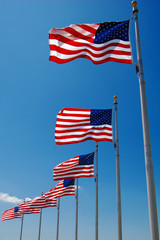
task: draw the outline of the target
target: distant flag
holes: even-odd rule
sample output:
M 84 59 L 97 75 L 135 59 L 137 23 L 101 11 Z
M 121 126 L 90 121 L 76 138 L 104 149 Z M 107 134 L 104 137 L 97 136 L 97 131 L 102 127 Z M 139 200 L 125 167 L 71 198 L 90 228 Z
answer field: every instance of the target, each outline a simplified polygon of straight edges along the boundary
M 52 199 L 46 200 L 45 196 L 43 195 L 44 196 L 36 197 L 32 200 L 26 202 L 20 205 L 19 206 L 19 211 L 21 214 L 25 214 L 40 213 L 40 209 L 43 208 L 52 207 L 56 207 L 56 199 Z
M 31 214 L 40 213 L 40 209 L 39 208 L 35 208 L 33 209 L 29 208 L 30 205 L 32 200 L 28 201 L 24 202 L 26 203 L 20 204 L 19 204 L 17 208 L 17 212 L 21 214 Z
M 95 64 L 99 64 L 110 61 L 132 64 L 132 56 L 130 43 L 129 36 L 129 30 L 130 20 L 125 21 L 117 22 L 107 22 L 91 24 L 73 24 L 67 27 L 61 28 L 54 28 L 49 31 L 49 36 L 50 56 L 49 60 L 59 63 L 66 63 L 78 58 L 84 58 L 89 59 Z
M 75 180 L 73 179 L 66 179 L 59 181 L 58 184 L 46 193 L 45 196 L 47 200 L 49 199 L 58 198 L 64 196 L 75 195 Z
M 77 156 L 70 159 L 56 166 L 53 171 L 53 176 L 54 180 L 58 180 L 65 179 L 73 178 L 90 177 L 94 177 L 94 152 L 89 154 Z
M 4 212 L 3 211 L 2 217 L 2 221 L 9 220 L 16 218 L 21 218 L 21 214 L 17 213 L 17 211 L 15 211 L 15 208 L 10 208 L 12 209 L 9 209 Z
M 112 142 L 113 141 L 112 130 L 112 109 L 106 110 L 83 109 L 71 108 L 64 108 L 58 113 L 57 118 L 55 132 L 55 140 L 58 145 L 75 143 L 82 142 L 87 140 L 102 141 L 108 141 Z

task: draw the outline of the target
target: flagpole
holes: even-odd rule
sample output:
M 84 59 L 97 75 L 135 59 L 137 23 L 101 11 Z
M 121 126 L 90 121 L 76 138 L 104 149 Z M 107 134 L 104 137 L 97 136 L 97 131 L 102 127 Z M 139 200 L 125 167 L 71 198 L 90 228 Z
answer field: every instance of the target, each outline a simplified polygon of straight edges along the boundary
M 115 143 L 116 159 L 116 175 L 117 191 L 117 219 L 118 235 L 118 240 L 122 240 L 122 228 L 121 211 L 121 196 L 120 179 L 120 172 L 119 155 L 119 145 L 118 128 L 118 121 L 117 106 L 118 102 L 117 101 L 117 96 L 114 96 L 115 116 Z
M 42 213 L 42 209 L 41 207 L 40 214 L 39 227 L 39 229 L 38 240 L 40 240 L 41 229 L 41 225 Z M 43 193 L 42 191 L 42 195 L 43 197 Z
M 138 20 L 138 12 L 137 3 L 136 1 L 132 1 L 133 12 L 135 21 L 135 25 L 136 39 L 137 50 L 138 68 L 137 68 L 139 80 L 140 93 L 141 105 L 141 109 L 142 121 L 143 131 L 144 149 L 145 159 L 146 179 L 147 183 L 148 203 L 149 212 L 150 228 L 151 240 L 158 240 L 159 238 L 158 222 L 157 215 L 156 199 L 155 186 L 154 179 L 153 166 L 152 157 L 151 142 L 150 137 L 149 122 L 148 117 L 147 102 L 146 98 L 145 85 L 143 67 L 141 48 L 140 39 Z
M 21 217 L 21 227 L 20 236 L 20 240 L 22 240 L 22 236 L 23 226 L 23 222 L 24 214 L 22 214 Z M 24 198 L 24 202 L 25 204 L 25 200 Z
M 76 197 L 76 220 L 75 233 L 75 240 L 78 240 L 78 177 L 77 179 L 77 184 Z
M 22 213 L 21 218 L 21 227 L 20 236 L 20 240 L 22 240 L 22 235 L 23 225 L 23 221 L 24 215 Z
M 98 240 L 98 142 L 96 142 L 96 175 L 95 179 L 96 185 L 96 206 L 95 221 L 95 240 Z
M 42 213 L 42 209 L 41 207 L 40 214 L 40 218 L 39 225 L 39 229 L 38 240 L 40 240 L 41 227 L 41 223 Z
M 60 196 L 58 199 L 57 213 L 57 233 L 56 240 L 58 240 L 59 236 L 59 216 L 60 202 Z

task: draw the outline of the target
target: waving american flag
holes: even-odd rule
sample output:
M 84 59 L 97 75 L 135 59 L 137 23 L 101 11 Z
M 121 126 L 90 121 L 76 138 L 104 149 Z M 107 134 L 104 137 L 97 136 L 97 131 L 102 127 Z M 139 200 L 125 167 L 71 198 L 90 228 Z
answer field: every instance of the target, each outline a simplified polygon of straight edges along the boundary
M 54 180 L 58 180 L 65 179 L 73 178 L 90 177 L 94 177 L 94 152 L 92 153 L 87 154 L 83 155 L 80 155 L 72 158 L 56 166 L 53 171 L 53 176 Z
M 59 181 L 57 185 L 51 189 L 44 195 L 46 198 L 48 200 L 61 197 L 64 196 L 75 195 L 75 180 L 73 179 L 66 179 Z
M 12 209 L 7 209 L 4 213 L 3 211 L 2 217 L 2 221 L 9 220 L 16 218 L 21 218 L 21 214 L 19 212 L 18 214 L 15 208 L 10 208 Z
M 19 204 L 18 209 L 17 209 L 19 213 L 24 214 L 40 213 L 40 209 L 43 208 L 52 207 L 56 207 L 56 199 L 48 200 L 47 201 L 44 195 L 42 196 L 36 197 L 33 199 L 22 204 Z
M 50 30 L 49 35 L 50 56 L 49 60 L 59 63 L 66 63 L 78 58 L 84 58 L 89 59 L 95 64 L 99 64 L 110 61 L 132 64 L 132 58 L 130 42 L 129 37 L 129 30 L 130 20 L 119 22 L 109 22 L 89 24 L 73 24 L 67 27 L 61 28 L 54 28 Z
M 63 144 L 68 144 L 82 142 L 87 140 L 102 141 L 108 141 L 112 142 L 113 141 L 112 130 L 112 109 L 86 109 L 68 108 L 64 108 L 57 114 L 57 119 L 55 131 L 55 138 L 56 144 L 62 145 Z

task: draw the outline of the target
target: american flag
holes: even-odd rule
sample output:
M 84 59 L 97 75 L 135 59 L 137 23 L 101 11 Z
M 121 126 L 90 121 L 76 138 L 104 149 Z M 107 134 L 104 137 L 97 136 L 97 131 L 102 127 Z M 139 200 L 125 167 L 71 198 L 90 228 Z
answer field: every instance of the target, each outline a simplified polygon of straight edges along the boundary
M 94 177 L 94 153 L 95 152 L 84 155 L 77 156 L 70 159 L 56 166 L 53 171 L 53 176 L 54 180 L 58 180 L 65 179 L 73 178 L 90 177 Z
M 82 142 L 87 140 L 104 141 L 108 141 L 112 142 L 113 141 L 112 132 L 112 109 L 106 110 L 83 109 L 71 108 L 63 108 L 59 113 L 57 116 L 57 119 L 55 131 L 55 140 L 58 145 L 75 143 Z
M 57 198 L 64 196 L 75 195 L 75 180 L 73 179 L 66 179 L 59 181 L 57 185 L 50 190 L 45 195 L 46 199 L 50 199 Z
M 67 27 L 63 28 L 54 28 L 49 31 L 49 36 L 50 56 L 49 60 L 55 62 L 60 63 L 66 63 L 78 58 L 84 58 L 89 59 L 95 64 L 99 64 L 110 61 L 132 64 L 132 56 L 130 43 L 129 36 L 129 30 L 130 20 L 125 21 L 117 22 L 107 22 L 91 24 L 73 24 Z
M 21 204 L 19 204 L 17 208 L 16 206 L 17 209 L 17 213 L 22 214 L 20 215 L 27 214 L 31 214 L 40 213 L 40 209 L 38 208 L 34 209 L 30 209 L 26 206 L 21 206 Z
M 21 218 L 21 214 L 17 213 L 17 211 L 15 211 L 15 208 L 13 208 L 6 210 L 2 215 L 2 221 L 9 220 L 16 218 Z
M 19 205 L 18 209 L 18 213 L 19 211 L 22 215 L 23 214 L 40 213 L 40 209 L 43 208 L 52 207 L 56 207 L 56 199 L 51 199 L 47 200 L 43 194 L 43 196 L 37 197 L 36 196 L 33 200 L 27 201 L 24 203 Z

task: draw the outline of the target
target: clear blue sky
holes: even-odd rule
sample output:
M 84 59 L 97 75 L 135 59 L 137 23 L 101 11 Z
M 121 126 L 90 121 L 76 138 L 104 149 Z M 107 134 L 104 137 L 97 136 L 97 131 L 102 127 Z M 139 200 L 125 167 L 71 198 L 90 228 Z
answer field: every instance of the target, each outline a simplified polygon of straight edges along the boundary
M 103 109 L 113 107 L 113 96 L 118 95 L 118 114 L 120 153 L 120 162 L 122 209 L 122 231 L 124 240 L 150 240 L 148 209 L 144 157 L 139 88 L 139 84 L 134 65 L 111 62 L 95 66 L 91 61 L 84 59 L 78 59 L 70 63 L 59 65 L 49 61 L 49 54 L 48 33 L 50 29 L 64 27 L 74 23 L 92 23 L 108 21 L 119 21 L 129 19 L 132 14 L 131 0 L 104 0 L 94 1 L 86 0 L 38 0 L 0 0 L 0 27 L 1 31 L 0 44 L 0 162 L 0 194 L 4 193 L 22 199 L 26 197 L 33 198 L 40 195 L 42 191 L 46 192 L 56 184 L 52 177 L 53 167 L 59 163 L 77 155 L 89 153 L 95 150 L 95 141 L 87 141 L 83 143 L 60 146 L 56 146 L 54 139 L 54 131 L 57 113 L 64 107 Z M 158 215 L 160 224 L 160 183 L 159 138 L 160 134 L 159 91 L 160 87 L 159 74 L 159 58 L 160 52 L 159 41 L 160 37 L 159 26 L 160 22 L 159 17 L 160 2 L 156 0 L 138 0 L 140 31 L 149 116 L 154 170 L 157 203 Z M 115 153 L 113 143 L 103 142 L 99 144 L 99 240 L 117 239 L 116 178 Z M 95 227 L 95 186 L 93 178 L 80 179 L 79 204 L 79 240 L 94 239 Z M 61 201 L 60 216 L 60 227 L 59 240 L 65 240 L 74 239 L 75 229 L 75 197 L 63 197 Z M 43 209 L 41 240 L 48 240 L 55 239 L 57 214 L 56 208 Z M 0 223 L 0 240 L 19 240 L 20 232 L 20 218 Z M 23 240 L 38 239 L 39 214 L 24 216 Z M 136 53 L 134 29 L 134 21 L 132 20 L 130 33 L 134 60 L 136 62 Z M 4 202 L 3 196 L 0 201 L 0 215 L 7 209 L 18 205 L 11 202 Z

